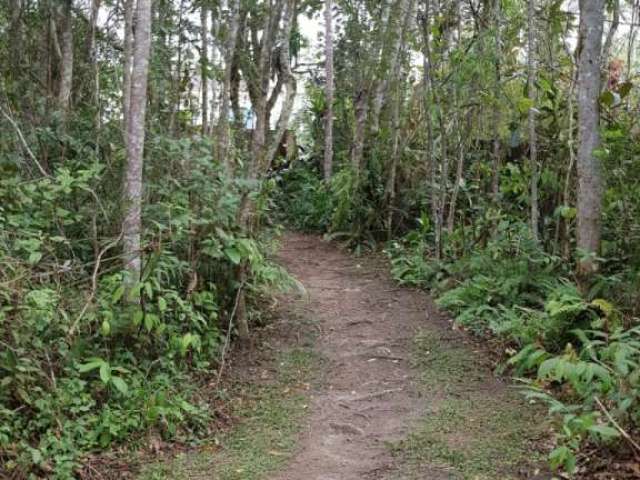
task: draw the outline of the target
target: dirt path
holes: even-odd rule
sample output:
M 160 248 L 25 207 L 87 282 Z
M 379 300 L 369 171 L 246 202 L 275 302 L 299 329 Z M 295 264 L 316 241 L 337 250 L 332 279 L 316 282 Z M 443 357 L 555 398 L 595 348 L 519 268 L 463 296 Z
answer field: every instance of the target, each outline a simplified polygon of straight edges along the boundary
M 319 390 L 313 393 L 309 423 L 300 441 L 300 449 L 285 470 L 270 478 L 274 480 L 350 480 L 400 478 L 414 478 L 412 474 L 399 476 L 389 445 L 403 441 L 415 430 L 428 410 L 442 404 L 451 390 L 437 388 L 426 395 L 417 378 L 421 375 L 410 365 L 415 336 L 428 325 L 433 331 L 455 336 L 447 322 L 438 317 L 426 295 L 409 289 L 400 288 L 391 281 L 384 265 L 365 260 L 361 266 L 354 258 L 316 237 L 297 234 L 287 236 L 280 254 L 281 262 L 305 287 L 309 296 L 306 310 L 318 321 L 320 332 L 317 349 L 326 360 L 326 377 Z M 471 386 L 479 379 L 481 395 L 493 397 L 504 390 L 504 386 L 493 377 L 488 369 L 473 364 L 468 371 L 455 372 L 456 375 L 473 377 Z M 449 465 L 429 463 L 434 457 L 427 456 L 427 462 L 420 462 L 420 477 L 435 480 L 468 477 Z M 465 430 L 448 435 L 444 442 L 464 443 Z M 465 395 L 452 392 L 456 398 Z M 468 358 L 474 362 L 473 353 Z

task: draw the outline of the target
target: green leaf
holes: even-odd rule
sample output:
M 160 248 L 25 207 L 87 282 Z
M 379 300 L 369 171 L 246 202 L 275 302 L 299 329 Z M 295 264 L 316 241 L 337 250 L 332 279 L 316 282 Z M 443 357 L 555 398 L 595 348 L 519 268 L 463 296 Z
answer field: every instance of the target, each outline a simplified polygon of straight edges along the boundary
M 95 358 L 86 363 L 78 365 L 77 370 L 81 373 L 86 373 L 93 370 L 100 368 L 105 362 L 104 360 L 97 358 Z
M 103 336 L 107 336 L 110 334 L 111 330 L 111 325 L 109 321 L 104 319 L 101 325 L 101 332 Z
M 615 96 L 614 95 L 611 91 L 604 91 L 600 97 L 600 102 L 604 105 L 610 107 L 614 104 L 615 100 Z
M 242 258 L 240 253 L 236 248 L 232 247 L 229 247 L 224 250 L 224 252 L 227 257 L 233 264 L 238 265 L 240 264 Z
M 595 433 L 605 440 L 616 438 L 620 436 L 619 432 L 614 428 L 607 425 L 592 425 L 588 430 L 593 433 Z
M 37 251 L 29 253 L 28 262 L 33 265 L 37 264 L 41 259 L 43 255 L 41 252 Z
M 160 312 L 162 312 L 166 311 L 167 307 L 167 303 L 165 299 L 162 297 L 158 297 L 158 307 Z
M 619 93 L 621 97 L 621 98 L 625 98 L 630 92 L 633 87 L 633 83 L 629 81 L 626 82 L 619 86 Z
M 111 383 L 119 392 L 123 394 L 127 394 L 128 392 L 128 387 L 126 383 L 122 378 L 117 376 L 113 376 L 111 379 Z
M 159 318 L 157 315 L 150 313 L 146 313 L 144 319 L 144 325 L 147 331 L 150 332 L 154 327 L 156 325 L 159 323 Z
M 534 105 L 534 101 L 531 99 L 524 97 L 518 101 L 518 109 L 520 113 L 527 113 Z
M 120 285 L 114 292 L 112 295 L 112 303 L 117 303 L 122 297 L 124 293 L 124 286 Z
M 132 317 L 132 319 L 133 325 L 137 327 L 141 324 L 144 317 L 144 311 L 140 309 L 137 309 L 134 313 Z
M 111 379 L 111 371 L 110 366 L 107 362 L 103 362 L 100 366 L 99 372 L 100 376 L 100 378 L 104 384 L 108 384 Z

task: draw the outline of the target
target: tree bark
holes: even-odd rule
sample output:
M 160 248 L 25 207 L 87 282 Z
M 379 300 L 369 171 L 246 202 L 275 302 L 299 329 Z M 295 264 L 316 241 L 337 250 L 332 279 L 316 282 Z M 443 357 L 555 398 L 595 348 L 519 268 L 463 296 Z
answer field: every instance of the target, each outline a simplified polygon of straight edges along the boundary
M 612 21 L 605 40 L 602 50 L 602 55 L 601 64 L 605 65 L 608 63 L 614 38 L 618 29 L 620 21 L 620 0 L 613 0 L 613 14 Z
M 537 152 L 536 111 L 535 106 L 537 99 L 536 85 L 535 85 L 537 70 L 535 57 L 536 53 L 536 41 L 535 0 L 528 0 L 528 36 L 527 59 L 527 81 L 528 97 L 531 104 L 528 111 L 528 124 L 529 142 L 530 150 L 529 154 L 531 174 L 530 204 L 530 218 L 531 230 L 534 240 L 539 241 L 539 217 L 538 194 L 539 170 Z
M 501 22 L 501 0 L 494 0 L 494 23 L 496 31 L 495 36 L 495 81 L 494 94 L 493 117 L 494 130 L 492 154 L 493 158 L 492 170 L 492 195 L 494 204 L 498 204 L 500 189 L 500 172 L 502 160 L 502 155 L 500 141 L 500 133 L 499 128 L 501 117 L 501 112 L 499 99 L 501 90 L 501 69 L 502 47 Z
M 218 43 L 219 27 L 220 23 L 218 18 L 216 9 L 212 8 L 210 12 L 211 26 L 211 34 L 212 40 L 211 44 L 210 63 L 212 65 L 216 65 L 218 60 Z M 217 90 L 218 86 L 216 78 L 212 78 L 210 81 L 210 101 L 208 129 L 207 135 L 211 135 L 213 133 L 216 120 L 216 112 L 218 104 L 217 101 Z
M 334 92 L 333 55 L 333 35 L 332 0 L 325 0 L 325 7 L 324 15 L 325 25 L 325 74 L 326 78 L 325 91 L 325 96 L 326 106 L 325 113 L 324 152 L 323 171 L 325 181 L 330 181 L 332 175 L 333 153 L 333 114 Z
M 127 298 L 130 298 L 131 288 L 140 280 L 141 266 L 141 244 L 142 222 L 141 217 L 143 186 L 142 181 L 145 132 L 145 121 L 147 97 L 147 89 L 151 36 L 151 0 L 137 0 L 136 25 L 133 47 L 133 56 L 130 99 L 129 105 L 130 109 L 126 150 L 127 154 L 127 160 L 124 183 L 124 217 L 122 226 L 123 238 L 123 251 L 126 275 Z
M 577 219 L 578 274 L 584 284 L 598 269 L 596 258 L 599 250 L 601 234 L 602 182 L 600 161 L 594 153 L 600 147 L 599 120 L 599 100 L 601 80 L 600 65 L 604 16 L 604 0 L 580 0 L 580 50 L 578 62 L 578 113 L 579 143 L 577 156 L 578 184 Z
M 229 128 L 229 115 L 230 111 L 232 82 L 233 62 L 236 50 L 236 45 L 240 20 L 240 0 L 229 0 L 230 4 L 230 16 L 224 56 L 224 65 L 225 65 L 222 89 L 220 96 L 220 113 L 218 122 L 217 157 L 218 161 L 227 168 L 229 168 L 230 162 L 228 157 L 229 139 L 230 135 Z
M 201 126 L 202 136 L 207 135 L 208 129 L 209 112 L 208 111 L 209 107 L 208 88 L 209 77 L 208 72 L 209 68 L 208 63 L 208 41 L 207 8 L 204 3 L 200 8 L 201 34 L 201 50 L 200 54 L 201 74 Z
M 73 32 L 72 28 L 73 24 L 72 13 L 72 0 L 64 0 L 59 10 L 60 37 L 60 77 L 58 95 L 58 105 L 61 111 L 67 112 L 70 106 L 73 78 L 74 57 L 73 38 Z
M 133 29 L 134 15 L 136 7 L 136 0 L 124 0 L 124 34 L 123 57 L 123 121 L 123 128 L 125 144 L 127 140 L 131 94 L 131 70 L 133 59 Z

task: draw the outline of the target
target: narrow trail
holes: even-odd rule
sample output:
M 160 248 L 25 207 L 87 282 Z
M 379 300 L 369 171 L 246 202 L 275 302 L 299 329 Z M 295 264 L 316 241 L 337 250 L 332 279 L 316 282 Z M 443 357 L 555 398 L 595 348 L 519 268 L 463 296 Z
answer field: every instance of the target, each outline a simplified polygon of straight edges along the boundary
M 420 292 L 397 286 L 390 278 L 385 265 L 364 258 L 361 265 L 358 260 L 317 237 L 290 233 L 285 239 L 280 254 L 280 261 L 306 288 L 308 296 L 304 309 L 317 321 L 320 332 L 316 348 L 325 360 L 324 379 L 313 393 L 310 405 L 310 417 L 301 437 L 299 449 L 285 470 L 271 476 L 270 480 L 363 480 L 408 478 L 399 474 L 389 445 L 406 439 L 426 413 L 447 401 L 440 388 L 426 391 L 420 388 L 420 373 L 410 365 L 416 335 L 426 327 L 441 334 L 445 343 L 453 334 L 449 322 L 440 317 L 427 296 Z M 466 365 L 456 374 L 470 379 L 484 397 L 505 391 L 505 386 L 495 378 L 488 369 L 475 364 L 471 353 L 471 365 Z M 441 465 L 429 465 L 420 466 L 420 478 L 435 480 L 458 478 L 457 472 Z M 464 442 L 464 428 L 445 441 Z M 500 478 L 526 478 L 508 476 Z

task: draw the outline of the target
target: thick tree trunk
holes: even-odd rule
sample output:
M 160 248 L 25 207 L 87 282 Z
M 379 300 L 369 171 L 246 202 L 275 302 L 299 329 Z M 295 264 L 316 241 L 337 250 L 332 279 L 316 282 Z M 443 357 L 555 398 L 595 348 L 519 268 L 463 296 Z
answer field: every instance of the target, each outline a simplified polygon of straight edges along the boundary
M 325 25 L 325 74 L 326 78 L 325 93 L 326 108 L 325 113 L 324 152 L 323 171 L 325 181 L 329 181 L 332 175 L 333 153 L 333 114 L 334 92 L 333 55 L 333 35 L 332 0 L 325 0 L 325 7 L 324 15 Z
M 60 6 L 59 20 L 60 28 L 60 77 L 58 95 L 58 105 L 61 111 L 65 112 L 69 109 L 71 97 L 73 78 L 74 57 L 73 38 L 73 32 L 72 28 L 73 24 L 72 13 L 72 0 L 64 0 Z
M 539 239 L 539 216 L 538 193 L 539 171 L 537 148 L 536 113 L 535 106 L 537 99 L 536 84 L 535 86 L 537 72 L 536 63 L 536 39 L 535 0 L 528 0 L 528 36 L 527 59 L 527 77 L 528 97 L 531 103 L 528 113 L 528 127 L 530 151 L 531 186 L 530 195 L 530 220 L 532 236 L 537 242 Z
M 147 87 L 151 38 L 151 0 L 137 0 L 136 25 L 133 49 L 133 59 L 131 80 L 130 107 L 126 150 L 127 154 L 123 197 L 124 205 L 124 217 L 122 226 L 123 238 L 123 249 L 125 268 L 127 274 L 126 283 L 129 297 L 130 289 L 140 280 L 141 266 L 141 238 L 142 224 L 141 217 L 143 186 L 142 181 L 145 132 L 145 120 L 147 97 Z
M 580 0 L 580 52 L 578 62 L 578 106 L 579 142 L 577 158 L 578 176 L 577 228 L 578 272 L 584 283 L 597 269 L 596 256 L 599 250 L 601 233 L 602 183 L 600 162 L 594 152 L 600 145 L 599 122 L 599 100 L 601 79 L 600 66 L 604 13 L 604 0 Z
M 358 94 L 358 96 L 355 101 L 355 126 L 353 138 L 353 143 L 351 149 L 351 159 L 352 167 L 358 176 L 362 168 L 367 118 L 368 120 L 369 100 L 369 93 L 363 88 Z

